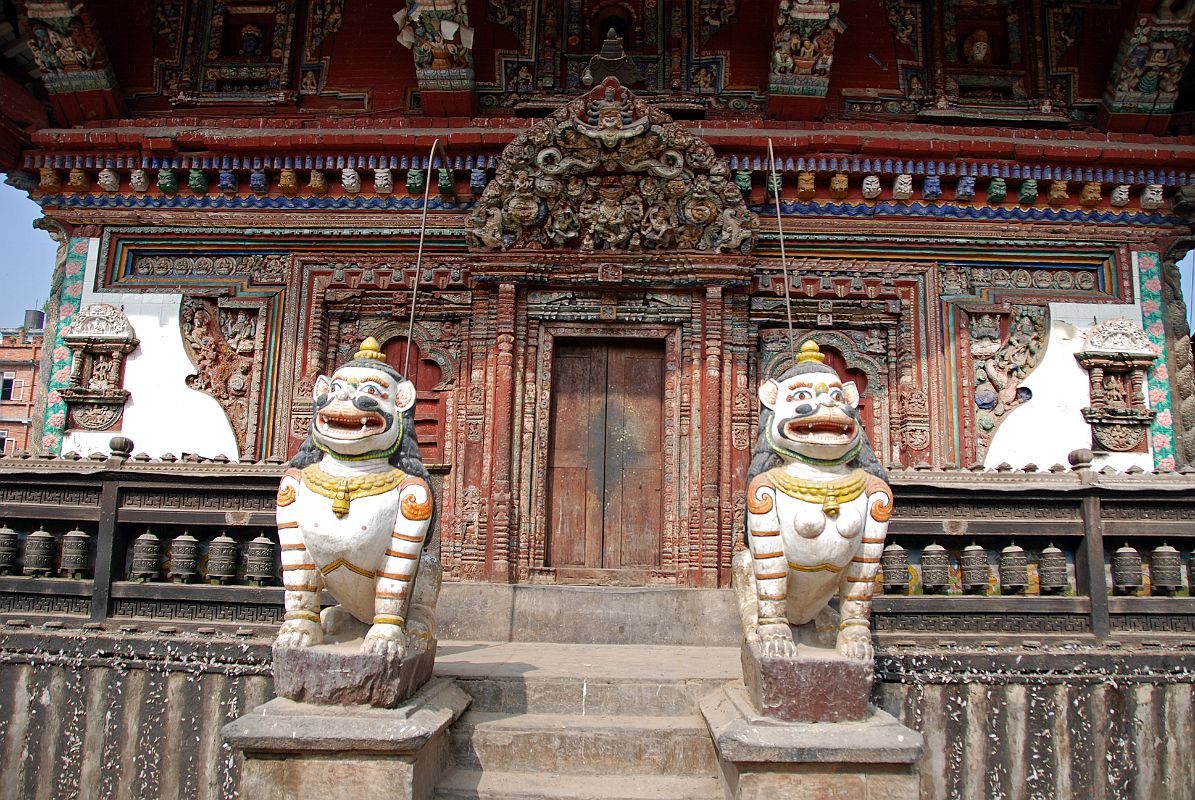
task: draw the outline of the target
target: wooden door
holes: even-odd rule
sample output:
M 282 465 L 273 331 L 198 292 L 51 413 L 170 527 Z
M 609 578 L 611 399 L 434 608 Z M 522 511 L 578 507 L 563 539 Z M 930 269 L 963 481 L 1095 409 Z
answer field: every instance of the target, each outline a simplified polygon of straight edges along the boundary
M 549 535 L 547 566 L 555 568 L 560 579 L 600 580 L 599 570 L 641 571 L 659 565 L 662 536 L 664 349 L 662 343 L 558 339 L 554 350 L 551 446 L 548 471 Z

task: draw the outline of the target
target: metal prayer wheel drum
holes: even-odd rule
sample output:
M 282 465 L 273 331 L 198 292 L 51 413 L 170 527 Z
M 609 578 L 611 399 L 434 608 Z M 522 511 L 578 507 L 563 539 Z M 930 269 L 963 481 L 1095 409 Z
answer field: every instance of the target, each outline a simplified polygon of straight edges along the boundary
M 210 583 L 225 584 L 235 580 L 239 553 L 236 541 L 223 533 L 209 544 L 207 563 L 207 578 Z
M 949 586 L 950 574 L 949 556 L 945 548 L 932 542 L 922 551 L 921 562 L 921 581 L 924 592 L 930 593 L 943 591 Z
M 1139 591 L 1143 585 L 1142 562 L 1140 554 L 1133 548 L 1126 544 L 1114 552 L 1111 559 L 1111 563 L 1114 591 L 1120 594 L 1130 594 Z
M 49 577 L 54 570 L 54 559 L 56 547 L 56 542 L 53 536 L 42 527 L 28 536 L 25 547 L 25 554 L 23 568 L 23 575 Z
M 999 569 L 1001 590 L 1006 593 L 1024 592 L 1028 587 L 1028 556 L 1022 548 L 1014 544 L 1010 544 L 1002 550 L 999 560 Z
M 1069 586 L 1066 558 L 1062 551 L 1051 544 L 1042 550 L 1039 559 L 1038 570 L 1040 589 L 1041 594 L 1062 594 Z
M 82 530 L 74 529 L 65 534 L 62 547 L 62 555 L 59 574 L 63 576 L 78 579 L 86 578 L 91 569 L 90 546 L 90 536 Z
M 1173 595 L 1176 591 L 1182 587 L 1182 566 L 1181 557 L 1178 550 L 1164 543 L 1152 551 L 1150 562 L 1150 572 L 1152 593 L 1157 594 Z
M 960 560 L 963 590 L 969 593 L 984 593 L 989 589 L 990 569 L 987 559 L 987 554 L 983 547 L 975 543 L 963 549 Z
M 908 585 L 909 571 L 909 564 L 907 551 L 897 543 L 893 542 L 884 548 L 881 558 L 883 576 L 884 593 L 903 593 Z
M 263 535 L 260 535 L 248 543 L 246 550 L 246 565 L 245 576 L 247 581 L 256 585 L 265 585 L 271 583 L 275 577 L 275 543 Z
M 6 525 L 0 528 L 0 575 L 6 575 L 13 574 L 17 568 L 18 542 L 18 534 Z
M 129 579 L 136 582 L 144 582 L 157 580 L 160 575 L 162 551 L 161 543 L 158 537 L 150 531 L 147 531 L 135 540 Z
M 170 569 L 168 575 L 174 582 L 187 583 L 196 579 L 199 574 L 199 563 L 200 557 L 198 540 L 185 531 L 184 533 L 172 540 L 170 548 Z
M 1189 593 L 1195 596 L 1195 551 L 1192 551 L 1188 556 L 1188 562 L 1187 566 L 1188 572 L 1188 581 Z M 0 533 L 2 533 L 2 529 L 0 529 Z

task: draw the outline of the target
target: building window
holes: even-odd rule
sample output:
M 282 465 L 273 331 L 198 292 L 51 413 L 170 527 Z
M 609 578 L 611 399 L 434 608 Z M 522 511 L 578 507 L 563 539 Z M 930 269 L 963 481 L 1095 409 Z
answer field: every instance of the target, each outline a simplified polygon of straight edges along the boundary
M 16 380 L 15 373 L 9 372 L 5 372 L 0 380 L 0 401 L 21 400 L 23 395 L 23 385 L 24 381 Z
M 9 432 L 6 430 L 0 430 L 0 454 L 12 454 L 12 446 L 15 442 L 9 439 Z

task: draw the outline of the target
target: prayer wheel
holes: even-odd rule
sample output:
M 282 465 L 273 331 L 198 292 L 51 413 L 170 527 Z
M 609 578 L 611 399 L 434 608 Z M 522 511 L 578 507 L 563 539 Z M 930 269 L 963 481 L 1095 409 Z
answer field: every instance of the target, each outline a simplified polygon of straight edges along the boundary
M 170 567 L 168 575 L 174 582 L 187 583 L 196 579 L 199 574 L 199 542 L 185 530 L 184 533 L 172 540 L 170 550 Z
M 23 575 L 30 576 L 49 577 L 54 570 L 54 558 L 56 547 L 56 541 L 52 534 L 39 527 L 39 529 L 30 534 L 26 541 L 23 568 Z
M 275 580 L 275 543 L 264 535 L 260 535 L 248 543 L 246 550 L 246 564 L 245 577 L 248 582 L 255 585 L 267 585 Z
M 1143 584 L 1142 561 L 1140 553 L 1126 543 L 1113 554 L 1111 561 L 1114 591 L 1119 594 L 1131 594 L 1140 590 Z
M 1176 591 L 1182 587 L 1182 567 L 1181 556 L 1176 548 L 1163 544 L 1153 550 L 1150 560 L 1151 592 L 1155 594 L 1173 595 Z
M 987 554 L 983 547 L 974 543 L 963 549 L 960 559 L 963 590 L 968 593 L 984 593 L 989 589 L 990 569 L 987 559 Z
M 130 580 L 136 582 L 156 581 L 160 575 L 162 550 L 160 539 L 154 534 L 148 530 L 134 541 L 132 562 L 130 572 Z
M 226 584 L 235 580 L 239 553 L 238 545 L 234 539 L 223 533 L 209 544 L 207 563 L 207 578 L 209 583 L 218 584 Z
M 921 581 L 924 592 L 931 593 L 944 591 L 949 586 L 950 574 L 949 556 L 945 548 L 935 543 L 931 543 L 922 551 L 921 566 Z
M 66 533 L 63 540 L 61 565 L 59 573 L 64 577 L 79 579 L 87 577 L 91 570 L 90 541 L 91 537 L 82 530 L 76 529 Z
M 0 528 L 0 575 L 7 575 L 12 574 L 17 570 L 18 542 L 18 534 L 11 528 L 6 525 Z
M 897 543 L 893 542 L 884 548 L 881 559 L 884 592 L 895 594 L 904 593 L 908 585 L 909 571 L 909 564 L 907 551 Z
M 1022 548 L 1014 544 L 1010 544 L 1002 550 L 999 561 L 999 569 L 1001 590 L 1006 593 L 1024 592 L 1028 586 L 1028 556 Z
M 1041 594 L 1062 594 L 1069 586 L 1066 558 L 1062 550 L 1051 544 L 1040 553 L 1038 568 L 1040 590 Z

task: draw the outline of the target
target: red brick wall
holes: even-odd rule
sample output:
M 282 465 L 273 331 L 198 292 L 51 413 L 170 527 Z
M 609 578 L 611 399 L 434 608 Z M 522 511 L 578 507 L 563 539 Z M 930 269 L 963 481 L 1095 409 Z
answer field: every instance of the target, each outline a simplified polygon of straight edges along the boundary
M 29 423 L 34 413 L 33 394 L 42 345 L 42 336 L 40 331 L 34 334 L 24 334 L 20 331 L 9 330 L 0 333 L 0 377 L 4 380 L 2 386 L 11 386 L 10 399 L 0 399 L 0 433 L 4 437 L 3 452 L 9 454 L 28 449 Z

